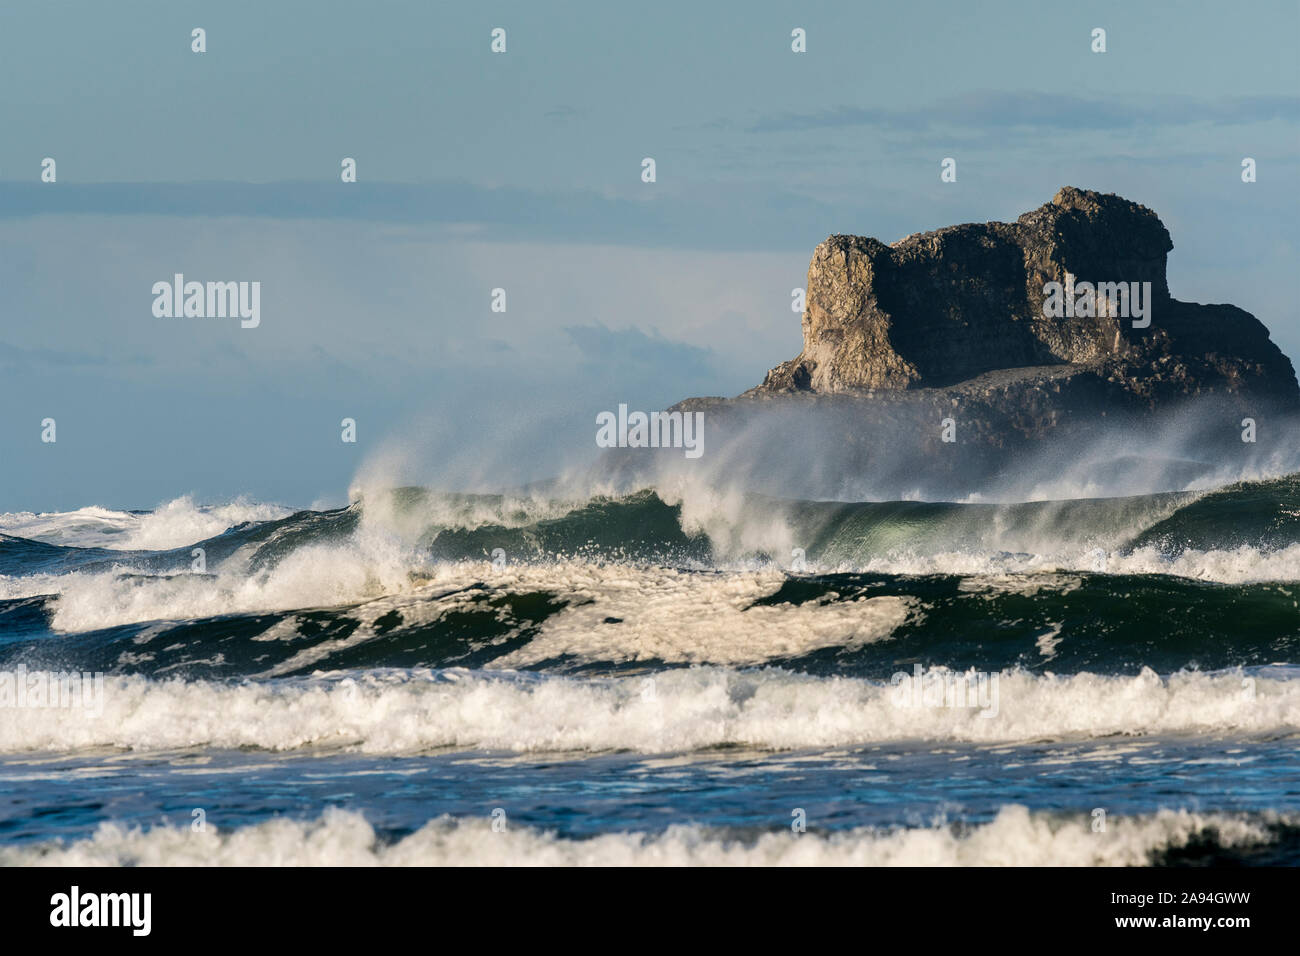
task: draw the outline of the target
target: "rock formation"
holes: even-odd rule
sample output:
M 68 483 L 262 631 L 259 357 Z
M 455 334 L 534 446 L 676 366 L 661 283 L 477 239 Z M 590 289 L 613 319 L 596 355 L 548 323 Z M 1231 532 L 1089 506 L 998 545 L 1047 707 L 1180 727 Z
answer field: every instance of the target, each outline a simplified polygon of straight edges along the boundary
M 771 370 L 755 393 L 810 391 L 819 393 L 951 387 L 994 372 L 1016 369 L 1025 380 L 1083 375 L 1116 385 L 1140 404 L 1205 393 L 1257 393 L 1285 401 L 1300 402 L 1294 369 L 1257 319 L 1235 306 L 1186 304 L 1169 297 L 1165 260 L 1173 245 L 1166 229 L 1152 210 L 1113 195 L 1065 187 L 1050 202 L 1010 223 L 966 224 L 911 236 L 890 245 L 858 236 L 832 236 L 816 248 L 808 272 L 803 351 L 798 357 Z M 1045 286 L 1052 282 L 1084 288 L 1102 283 L 1150 283 L 1149 325 L 1137 329 L 1129 316 L 1115 315 L 1107 297 L 1094 297 L 1090 315 L 1057 318 L 1044 315 Z
M 965 224 L 913 235 L 887 246 L 872 238 L 836 234 L 817 246 L 809 268 L 801 355 L 770 370 L 762 384 L 733 399 L 689 398 L 674 409 L 705 412 L 711 459 L 737 470 L 770 471 L 775 460 L 802 464 L 766 484 L 773 494 L 793 494 L 801 473 L 811 476 L 799 494 L 841 496 L 917 493 L 916 476 L 926 479 L 919 494 L 961 494 L 1024 472 L 1026 460 L 1079 464 L 1083 449 L 1092 448 L 1091 460 L 1110 456 L 1096 449 L 1117 447 L 1179 458 L 1180 478 L 1135 459 L 1133 491 L 1178 486 L 1191 473 L 1292 450 L 1300 433 L 1300 389 L 1291 363 L 1255 317 L 1233 305 L 1200 305 L 1172 299 L 1165 276 L 1171 236 L 1153 211 L 1115 195 L 1065 187 L 1050 202 L 1010 223 Z M 1142 318 L 1114 289 L 1099 284 L 1120 283 L 1141 293 Z M 1106 296 L 1055 295 L 1051 282 L 1071 291 L 1106 288 Z M 1242 442 L 1244 418 L 1259 423 L 1259 442 Z M 1043 314 L 1063 297 L 1079 303 L 1059 316 Z

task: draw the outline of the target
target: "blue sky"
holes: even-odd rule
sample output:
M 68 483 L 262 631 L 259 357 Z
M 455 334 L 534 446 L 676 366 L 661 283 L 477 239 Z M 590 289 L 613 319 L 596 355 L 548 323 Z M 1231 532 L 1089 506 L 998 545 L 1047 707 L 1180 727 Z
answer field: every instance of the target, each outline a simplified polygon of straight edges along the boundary
M 298 505 L 341 500 L 362 466 L 382 460 L 394 479 L 478 487 L 543 476 L 594 451 L 594 414 L 608 408 L 656 408 L 693 394 L 735 394 L 799 351 L 799 321 L 788 305 L 817 241 L 840 231 L 892 239 L 957 222 L 1015 218 L 1068 184 L 1118 193 L 1156 209 L 1174 236 L 1169 280 L 1177 298 L 1237 304 L 1261 317 L 1285 352 L 1300 358 L 1300 321 L 1291 284 L 1300 240 L 1300 68 L 1292 46 L 1300 30 L 1298 3 L 1068 3 L 750 4 L 168 3 L 7 3 L 0 10 L 0 511 L 90 505 L 145 508 L 188 492 L 208 501 L 243 494 Z M 262 324 L 153 317 L 151 286 L 178 271 L 193 279 L 261 281 Z M 357 159 L 359 183 L 339 182 L 342 157 Z M 1258 183 L 1240 182 L 1241 157 L 1258 160 Z M 939 161 L 957 158 L 958 182 L 940 183 Z M 341 418 L 358 420 L 357 444 L 339 441 Z M 507 54 L 489 52 L 492 28 L 507 29 Z M 43 157 L 57 159 L 58 182 L 39 182 Z M 207 30 L 207 53 L 190 52 L 191 28 Z M 40 421 L 58 421 L 58 442 L 40 443 Z M 1090 52 L 1092 28 L 1107 29 L 1107 53 Z M 808 53 L 790 52 L 792 28 L 806 29 Z M 490 312 L 491 289 L 507 289 L 507 312 Z M 656 158 L 657 183 L 640 182 L 644 156 Z

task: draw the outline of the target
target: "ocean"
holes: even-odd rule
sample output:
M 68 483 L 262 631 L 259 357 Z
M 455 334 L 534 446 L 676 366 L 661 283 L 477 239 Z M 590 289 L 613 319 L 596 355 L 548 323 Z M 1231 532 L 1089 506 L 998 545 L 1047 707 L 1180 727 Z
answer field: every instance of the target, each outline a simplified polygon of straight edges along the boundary
M 748 494 L 696 497 L 647 488 L 624 494 L 562 494 L 558 487 L 487 496 L 404 488 L 363 494 L 346 507 L 300 511 L 244 499 L 208 506 L 183 497 L 152 510 L 0 514 L 0 864 L 666 864 L 1115 865 L 1300 865 L 1300 474 L 1190 491 L 1016 503 L 798 501 Z

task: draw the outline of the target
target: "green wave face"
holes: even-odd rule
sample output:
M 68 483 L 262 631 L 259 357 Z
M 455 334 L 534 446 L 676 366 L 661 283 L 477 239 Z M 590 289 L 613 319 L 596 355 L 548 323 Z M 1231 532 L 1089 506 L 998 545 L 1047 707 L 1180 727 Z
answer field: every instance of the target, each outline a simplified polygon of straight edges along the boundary
M 751 496 L 706 509 L 688 497 L 670 502 L 652 491 L 573 502 L 398 491 L 345 508 L 241 525 L 196 545 L 208 554 L 206 574 L 187 573 L 192 545 L 164 552 L 112 552 L 0 537 L 0 573 L 48 582 L 49 591 L 0 600 L 0 663 L 188 677 L 297 676 L 342 669 L 445 667 L 623 673 L 702 663 L 741 664 L 884 679 L 913 667 L 1016 669 L 1056 673 L 1261 667 L 1296 662 L 1300 628 L 1300 479 L 1295 475 L 1207 492 L 1008 505 L 907 502 L 857 503 L 789 501 Z M 682 625 L 697 619 L 725 640 L 715 650 L 696 650 Z M 351 568 L 338 589 L 294 591 L 341 562 Z

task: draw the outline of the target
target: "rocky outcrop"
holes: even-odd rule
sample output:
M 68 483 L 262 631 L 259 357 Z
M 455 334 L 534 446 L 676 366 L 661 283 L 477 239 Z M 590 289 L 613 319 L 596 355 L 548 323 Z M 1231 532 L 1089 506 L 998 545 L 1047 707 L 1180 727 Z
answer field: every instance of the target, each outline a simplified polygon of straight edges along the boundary
M 1042 380 L 1087 379 L 1081 388 L 1104 392 L 1137 408 L 1197 394 L 1248 395 L 1300 406 L 1300 392 L 1291 363 L 1271 341 L 1266 328 L 1250 314 L 1231 305 L 1196 305 L 1171 298 L 1166 278 L 1166 257 L 1174 244 L 1155 212 L 1120 197 L 1066 186 L 1050 202 L 1010 223 L 966 224 L 913 235 L 889 245 L 861 236 L 833 235 L 815 249 L 808 274 L 801 355 L 771 370 L 763 383 L 747 395 L 810 393 L 827 394 L 950 388 L 993 374 L 1003 389 L 1022 379 L 1027 390 L 1041 388 Z M 1048 283 L 1079 290 L 1076 314 L 1044 315 Z M 1103 283 L 1137 283 L 1146 317 L 1134 319 L 1134 304 L 1114 295 L 1086 295 Z
M 1042 475 L 1078 474 L 1081 488 L 1119 467 L 1124 475 L 1099 485 L 1128 494 L 1174 488 L 1227 464 L 1237 473 L 1293 457 L 1300 438 L 1300 391 L 1292 365 L 1256 318 L 1235 306 L 1182 303 L 1170 297 L 1165 270 L 1171 236 L 1153 211 L 1119 197 L 1066 187 L 1048 203 L 1013 222 L 960 225 L 907 237 L 888 246 L 872 238 L 836 235 L 817 246 L 809 267 L 801 355 L 771 370 L 762 384 L 735 398 L 689 398 L 674 409 L 705 413 L 706 463 L 765 493 L 790 497 L 875 498 L 1037 494 Z M 1047 315 L 1059 301 L 1049 283 L 1079 291 L 1120 282 L 1139 284 L 1143 317 L 1120 297 L 1079 295 L 1074 314 Z M 643 459 L 627 454 L 615 466 L 633 476 Z

